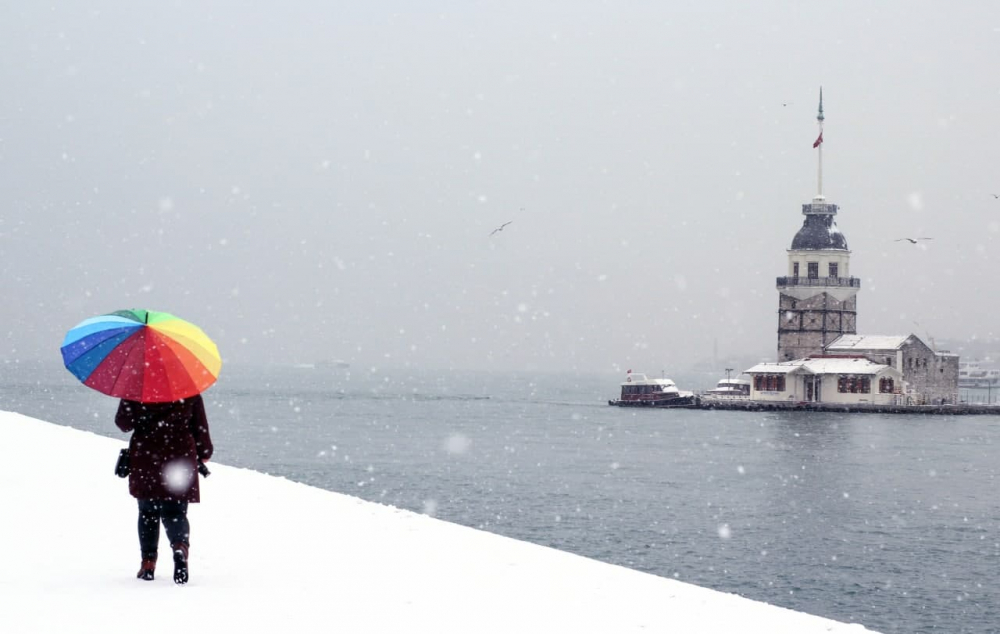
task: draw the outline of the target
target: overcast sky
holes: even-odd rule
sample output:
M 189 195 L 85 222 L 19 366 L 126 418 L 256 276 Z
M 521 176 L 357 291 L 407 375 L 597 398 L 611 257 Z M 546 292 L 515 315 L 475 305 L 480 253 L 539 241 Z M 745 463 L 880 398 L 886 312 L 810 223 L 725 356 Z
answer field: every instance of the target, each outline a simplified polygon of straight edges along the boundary
M 785 274 L 790 241 L 802 223 L 801 207 L 816 193 L 816 110 L 819 85 L 825 96 L 824 188 L 853 254 L 850 272 L 863 280 L 857 306 L 861 334 L 920 334 L 951 341 L 1000 335 L 1000 74 L 1000 4 L 989 0 L 948 7 L 938 2 L 470 2 L 233 2 L 9 2 L 0 7 L 0 334 L 3 359 L 57 358 L 64 332 L 85 317 L 129 307 L 165 310 L 195 322 L 217 341 L 225 361 L 291 363 L 340 358 L 363 367 L 638 370 L 683 368 L 719 355 L 775 356 L 778 299 L 774 278 Z M 902 236 L 933 237 L 921 246 L 892 241 Z

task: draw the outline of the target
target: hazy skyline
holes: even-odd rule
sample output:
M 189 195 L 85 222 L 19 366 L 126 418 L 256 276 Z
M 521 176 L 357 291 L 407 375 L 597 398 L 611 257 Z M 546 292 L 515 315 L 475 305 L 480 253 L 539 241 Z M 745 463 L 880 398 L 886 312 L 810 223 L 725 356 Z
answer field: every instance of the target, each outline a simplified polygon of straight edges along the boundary
M 964 340 L 999 336 L 1000 195 L 1000 81 L 993 70 L 1000 53 L 1000 6 L 983 1 L 949 7 L 927 2 L 817 4 L 712 2 L 692 7 L 659 3 L 557 2 L 292 3 L 288 6 L 220 1 L 142 5 L 122 2 L 14 4 L 1 8 L 0 166 L 4 359 L 56 358 L 65 331 L 86 317 L 132 306 L 172 312 L 201 326 L 218 344 L 225 362 L 289 363 L 344 359 L 358 366 L 669 371 L 718 356 L 775 356 L 778 276 L 786 274 L 786 250 L 802 222 L 801 208 L 816 192 L 816 111 L 819 86 L 824 89 L 824 190 L 852 251 L 851 274 L 861 278 L 857 332 Z M 933 237 L 917 246 L 897 238 Z

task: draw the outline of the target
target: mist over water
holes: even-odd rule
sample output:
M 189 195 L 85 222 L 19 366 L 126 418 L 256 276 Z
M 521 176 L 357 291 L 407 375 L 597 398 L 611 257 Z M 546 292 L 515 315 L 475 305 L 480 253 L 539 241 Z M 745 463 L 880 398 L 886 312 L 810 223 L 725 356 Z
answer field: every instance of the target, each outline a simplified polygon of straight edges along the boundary
M 645 410 L 609 407 L 606 400 L 617 395 L 619 377 L 581 374 L 374 372 L 338 369 L 229 367 L 205 397 L 219 460 L 585 556 L 892 633 L 991 633 L 1000 619 L 1000 594 L 992 582 L 1000 556 L 996 448 L 1000 441 L 1000 417 L 951 417 Z M 30 381 L 7 375 L 0 388 L 2 407 L 124 439 L 112 426 L 116 401 L 79 386 L 69 374 L 54 365 Z M 682 388 L 710 387 L 715 376 L 672 376 Z M 203 486 L 204 503 L 211 504 L 211 478 Z M 109 479 L 116 455 L 108 455 Z
M 713 354 L 773 358 L 777 300 L 775 277 L 787 274 L 786 248 L 802 223 L 801 207 L 817 193 L 816 118 L 819 87 L 824 87 L 823 189 L 852 252 L 850 273 L 863 281 L 858 300 L 858 332 L 955 340 L 997 340 L 998 269 L 1000 132 L 993 60 L 1000 58 L 1000 6 L 981 0 L 942 10 L 936 3 L 894 0 L 876 5 L 747 6 L 733 0 L 715 0 L 684 8 L 658 3 L 387 1 L 357 4 L 305 0 L 281 8 L 226 0 L 148 6 L 60 1 L 0 6 L 0 83 L 8 89 L 0 105 L 0 287 L 3 359 L 43 359 L 68 328 L 87 317 L 129 307 L 164 310 L 196 323 L 217 341 L 227 362 L 287 364 L 344 358 L 355 366 L 584 371 L 697 364 Z M 918 245 L 894 241 L 904 237 L 930 237 Z

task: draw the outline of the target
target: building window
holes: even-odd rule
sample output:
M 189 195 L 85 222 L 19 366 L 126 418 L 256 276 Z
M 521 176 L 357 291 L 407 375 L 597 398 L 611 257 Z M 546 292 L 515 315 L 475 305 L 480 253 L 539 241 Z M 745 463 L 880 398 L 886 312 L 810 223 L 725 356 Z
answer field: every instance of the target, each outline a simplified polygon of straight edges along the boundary
M 819 277 L 819 262 L 807 262 L 807 268 L 808 278 L 815 279 Z
M 838 392 L 843 393 L 862 393 L 867 394 L 871 392 L 871 381 L 869 376 L 840 375 L 838 379 Z
M 838 263 L 829 263 L 828 268 L 829 273 L 829 277 L 835 278 L 838 277 Z
M 879 381 L 879 393 L 884 394 L 890 394 L 894 392 L 894 382 L 892 378 L 881 378 Z
M 795 278 L 799 277 L 799 264 L 800 263 L 797 262 L 793 263 L 793 277 L 796 277 Z
M 758 375 L 754 375 L 754 388 L 756 391 L 781 392 L 785 392 L 785 375 L 763 374 Z

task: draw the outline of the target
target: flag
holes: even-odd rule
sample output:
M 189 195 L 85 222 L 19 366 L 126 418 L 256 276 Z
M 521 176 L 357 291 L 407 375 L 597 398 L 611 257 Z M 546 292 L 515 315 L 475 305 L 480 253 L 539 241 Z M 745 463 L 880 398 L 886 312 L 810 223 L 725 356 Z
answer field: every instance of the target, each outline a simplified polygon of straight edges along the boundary
M 813 144 L 812 148 L 816 148 L 822 144 L 823 140 L 823 134 L 824 133 L 820 132 L 819 136 Z

